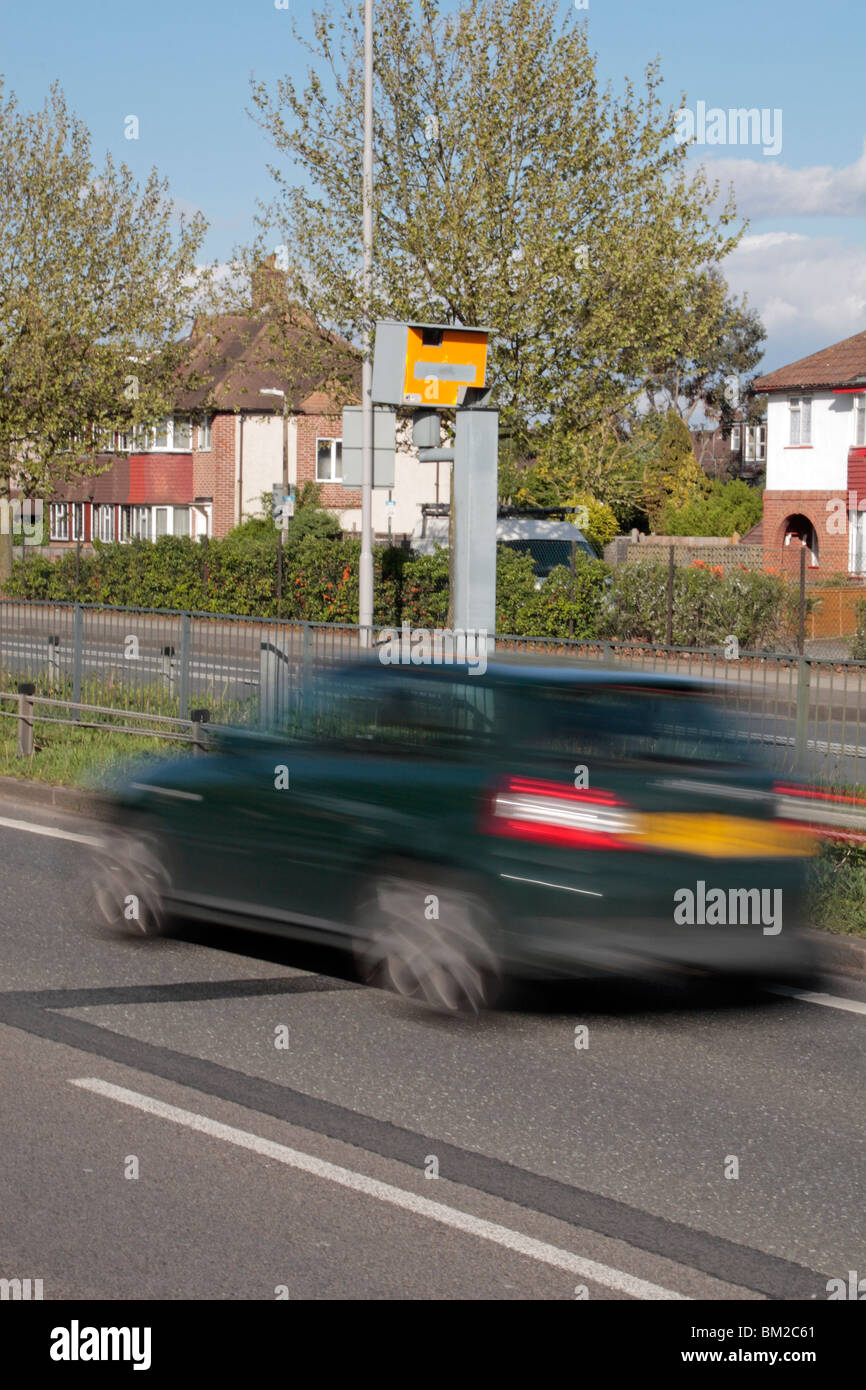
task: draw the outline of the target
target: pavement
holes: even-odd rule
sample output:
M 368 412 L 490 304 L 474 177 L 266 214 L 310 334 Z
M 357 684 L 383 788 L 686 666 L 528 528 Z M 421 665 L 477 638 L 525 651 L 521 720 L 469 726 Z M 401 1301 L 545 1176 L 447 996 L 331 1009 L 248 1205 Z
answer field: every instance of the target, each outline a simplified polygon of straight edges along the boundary
M 200 926 L 160 942 L 110 934 L 97 927 L 88 901 L 92 846 L 106 830 L 98 816 L 32 800 L 0 788 L 0 1083 L 5 1157 L 0 1169 L 0 1278 L 42 1278 L 45 1299 L 210 1299 L 825 1299 L 827 1280 L 864 1267 L 863 1177 L 866 981 L 854 973 L 830 973 L 813 995 L 768 993 L 748 1003 L 672 987 L 573 986 L 527 992 L 510 1009 L 473 1020 L 443 1018 L 358 984 L 344 955 L 276 939 Z

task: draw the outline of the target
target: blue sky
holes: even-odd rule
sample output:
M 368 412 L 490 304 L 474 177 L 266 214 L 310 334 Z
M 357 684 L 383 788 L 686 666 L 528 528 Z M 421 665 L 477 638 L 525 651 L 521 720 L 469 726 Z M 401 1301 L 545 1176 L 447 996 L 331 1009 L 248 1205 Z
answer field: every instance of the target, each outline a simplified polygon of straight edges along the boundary
M 703 145 L 689 154 L 735 186 L 739 211 L 751 221 L 747 236 L 726 267 L 731 288 L 748 294 L 768 325 L 767 370 L 866 328 L 866 110 L 862 98 L 866 9 L 860 0 L 729 0 L 722 6 L 695 5 L 693 0 L 591 0 L 585 11 L 561 0 L 562 16 L 587 21 L 602 76 L 618 84 L 626 75 L 638 82 L 647 62 L 659 55 L 671 102 L 685 89 L 689 109 L 753 107 L 782 111 L 782 147 L 779 155 L 765 156 L 758 145 Z M 307 57 L 292 41 L 290 13 L 308 30 L 312 4 L 291 0 L 292 11 L 277 9 L 273 0 L 153 0 L 132 5 L 105 0 L 49 0 L 48 4 L 6 10 L 0 54 L 0 71 L 25 107 L 40 105 L 53 78 L 60 79 L 71 105 L 92 130 L 97 157 L 107 148 L 143 176 L 154 163 L 166 175 L 181 206 L 200 208 L 210 222 L 207 255 L 225 260 L 235 244 L 251 238 L 255 200 L 270 196 L 268 140 L 248 116 L 250 74 L 271 84 L 284 72 L 301 75 Z M 139 141 L 124 139 L 124 118 L 133 113 L 140 121 Z

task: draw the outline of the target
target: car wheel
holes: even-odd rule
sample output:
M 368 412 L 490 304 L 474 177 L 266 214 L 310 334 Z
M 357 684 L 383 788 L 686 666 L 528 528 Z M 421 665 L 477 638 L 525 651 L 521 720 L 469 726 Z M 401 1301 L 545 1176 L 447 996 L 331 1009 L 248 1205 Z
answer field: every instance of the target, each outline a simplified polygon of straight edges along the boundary
M 499 996 L 502 977 L 501 962 L 496 947 L 495 922 L 485 900 L 464 881 L 437 868 L 402 866 L 385 867 L 369 881 L 358 904 L 355 958 L 359 973 L 365 982 L 446 1012 L 466 1011 L 476 1013 L 494 1003 Z
M 97 909 L 108 926 L 139 936 L 153 937 L 166 934 L 169 924 L 164 895 L 169 883 L 168 873 L 160 858 L 158 849 L 152 842 L 132 836 L 112 836 L 98 852 L 93 878 L 93 890 Z

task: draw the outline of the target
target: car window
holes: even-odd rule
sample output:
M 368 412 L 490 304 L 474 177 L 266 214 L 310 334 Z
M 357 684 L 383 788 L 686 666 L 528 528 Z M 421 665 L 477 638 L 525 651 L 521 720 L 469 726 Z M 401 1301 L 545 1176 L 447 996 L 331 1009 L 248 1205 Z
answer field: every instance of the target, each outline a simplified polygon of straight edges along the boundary
M 618 760 L 710 761 L 729 762 L 743 759 L 746 750 L 733 723 L 723 717 L 717 705 L 701 693 L 666 691 L 636 686 L 632 687 L 602 687 L 564 692 L 561 687 L 541 687 L 519 702 L 515 735 L 518 745 L 538 756 L 573 758 L 576 762 L 590 758 Z
M 346 745 L 376 745 L 383 750 L 413 749 L 417 751 L 468 750 L 493 742 L 495 730 L 495 691 L 477 679 L 426 679 L 387 672 L 363 679 L 329 683 L 319 694 L 312 734 L 319 740 Z

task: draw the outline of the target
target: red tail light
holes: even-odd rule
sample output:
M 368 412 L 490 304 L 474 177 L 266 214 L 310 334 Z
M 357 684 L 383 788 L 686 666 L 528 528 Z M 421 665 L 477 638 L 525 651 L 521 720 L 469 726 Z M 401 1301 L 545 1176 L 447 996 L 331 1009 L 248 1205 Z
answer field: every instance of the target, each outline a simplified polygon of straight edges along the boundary
M 776 783 L 773 788 L 777 798 L 777 819 L 808 829 L 816 835 L 824 838 L 855 843 L 866 842 L 866 799 L 852 796 L 845 796 L 811 787 Z
M 571 847 L 604 849 L 633 848 L 627 837 L 637 833 L 639 823 L 628 805 L 609 791 L 592 789 L 571 789 L 560 783 L 538 779 L 512 777 L 504 780 L 494 791 L 485 809 L 482 824 L 483 833 L 538 843 Z

